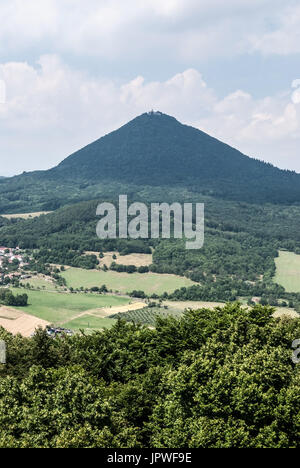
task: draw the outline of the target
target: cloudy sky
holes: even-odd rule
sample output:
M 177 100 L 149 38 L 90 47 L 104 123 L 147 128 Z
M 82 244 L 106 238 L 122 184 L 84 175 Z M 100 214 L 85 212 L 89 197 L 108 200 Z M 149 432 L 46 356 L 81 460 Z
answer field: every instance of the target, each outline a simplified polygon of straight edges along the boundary
M 280 167 L 300 171 L 300 0 L 41 0 L 0 0 L 0 175 L 12 175 L 20 172 L 52 167 L 74 151 L 125 123 L 136 116 L 153 108 L 172 115 L 184 122 L 212 134 L 249 155 L 271 162 Z

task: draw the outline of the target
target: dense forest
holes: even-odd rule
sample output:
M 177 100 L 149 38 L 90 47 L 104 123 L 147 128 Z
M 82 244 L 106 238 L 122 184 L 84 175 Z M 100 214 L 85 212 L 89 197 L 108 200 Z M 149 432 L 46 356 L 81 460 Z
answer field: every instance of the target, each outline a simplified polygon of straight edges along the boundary
M 299 395 L 300 367 L 292 362 L 292 342 L 300 336 L 300 319 L 273 319 L 271 308 L 259 306 L 246 310 L 236 303 L 213 310 L 187 311 L 182 319 L 158 318 L 155 330 L 119 321 L 112 329 L 86 336 L 82 335 L 57 339 L 50 338 L 40 329 L 32 339 L 12 336 L 1 328 L 0 337 L 7 342 L 7 364 L 0 367 L 0 447 L 92 447 L 125 448 L 155 447 L 166 448 L 244 448 L 299 448 L 300 423 L 299 419 L 300 405 Z

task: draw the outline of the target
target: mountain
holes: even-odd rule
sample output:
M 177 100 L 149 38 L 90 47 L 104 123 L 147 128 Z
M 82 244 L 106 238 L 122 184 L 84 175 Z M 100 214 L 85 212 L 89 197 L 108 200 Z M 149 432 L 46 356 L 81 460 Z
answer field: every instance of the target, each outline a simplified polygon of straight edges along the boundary
M 255 203 L 289 203 L 300 202 L 300 174 L 280 169 L 258 160 L 247 157 L 237 150 L 199 130 L 182 124 L 174 118 L 159 112 L 152 112 L 141 115 L 119 129 L 103 137 L 68 157 L 56 167 L 50 170 L 31 173 L 0 181 L 0 212 L 23 209 L 53 209 L 67 203 L 102 197 L 114 198 L 121 192 L 130 194 L 131 197 L 161 196 L 162 192 L 174 191 L 174 199 L 185 191 L 191 198 L 201 194 L 225 199 Z
M 109 179 L 140 185 L 180 185 L 188 187 L 197 192 L 207 190 L 216 195 L 221 195 L 227 198 L 246 199 L 244 192 L 255 184 L 256 196 L 262 200 L 266 198 L 270 201 L 277 194 L 272 191 L 280 183 L 280 191 L 285 192 L 287 197 L 300 199 L 300 175 L 292 172 L 279 170 L 271 165 L 248 157 L 236 150 L 199 130 L 179 123 L 175 118 L 159 113 L 148 113 L 135 119 L 120 129 L 91 144 L 64 160 L 58 167 L 51 171 L 56 176 L 70 176 L 76 179 L 96 180 Z

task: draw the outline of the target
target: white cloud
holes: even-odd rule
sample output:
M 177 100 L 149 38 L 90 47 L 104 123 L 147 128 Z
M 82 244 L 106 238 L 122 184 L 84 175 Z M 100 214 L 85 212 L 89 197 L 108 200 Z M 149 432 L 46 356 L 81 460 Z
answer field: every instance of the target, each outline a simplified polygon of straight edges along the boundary
M 293 92 L 292 97 L 292 102 L 295 104 L 300 104 L 300 79 L 297 79 L 293 81 L 292 86 L 293 89 L 297 89 Z
M 257 32 L 252 36 L 251 41 L 254 49 L 265 54 L 270 54 L 287 55 L 300 53 L 300 7 L 299 2 L 291 1 L 286 2 L 282 2 L 283 8 L 274 11 L 273 15 L 269 14 L 273 18 L 271 30 L 268 30 L 259 34 Z
M 7 95 L 6 104 L 0 104 L 0 159 L 4 175 L 27 170 L 47 168 L 56 164 L 70 153 L 125 123 L 136 116 L 153 108 L 175 116 L 181 121 L 195 126 L 238 148 L 247 154 L 268 160 L 282 167 L 290 167 L 300 172 L 300 160 L 298 152 L 300 137 L 300 107 L 299 88 L 292 87 L 279 94 L 261 99 L 254 99 L 251 94 L 242 90 L 238 90 L 220 99 L 215 91 L 211 89 L 197 70 L 189 69 L 175 75 L 164 81 L 147 81 L 141 75 L 128 82 L 119 83 L 113 80 L 95 77 L 69 67 L 56 55 L 47 55 L 41 57 L 36 65 L 32 66 L 24 62 L 13 62 L 0 65 L 0 78 L 5 79 Z
M 300 133 L 300 106 L 292 90 L 277 95 L 257 100 L 253 99 L 249 94 L 239 91 L 226 97 L 216 104 L 213 114 L 197 122 L 197 126 L 202 128 L 239 149 L 246 154 L 268 161 L 280 167 L 293 169 L 300 173 L 300 157 L 299 153 Z
M 0 80 L 0 104 L 5 104 L 6 100 L 6 82 L 5 84 L 4 80 Z
M 79 0 L 1 0 L 0 5 L 0 50 L 4 53 L 20 52 L 27 53 L 37 50 L 43 53 L 69 53 L 79 56 L 86 55 L 111 59 L 136 57 L 145 61 L 151 57 L 144 52 L 150 50 L 154 55 L 179 57 L 183 60 L 198 59 L 214 56 L 220 57 L 238 55 L 256 50 L 265 53 L 286 54 L 300 51 L 299 30 L 300 8 L 294 0 L 225 0 L 147 0 L 90 0 L 86 2 Z

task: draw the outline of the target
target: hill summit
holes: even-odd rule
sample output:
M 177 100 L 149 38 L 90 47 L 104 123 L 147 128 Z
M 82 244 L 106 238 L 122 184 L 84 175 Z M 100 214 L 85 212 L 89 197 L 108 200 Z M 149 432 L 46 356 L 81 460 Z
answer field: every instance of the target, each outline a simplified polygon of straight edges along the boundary
M 47 175 L 83 180 L 92 182 L 110 180 L 129 184 L 155 186 L 183 186 L 195 192 L 199 192 L 231 199 L 256 202 L 285 202 L 300 201 L 300 175 L 294 172 L 281 170 L 269 164 L 247 157 L 237 150 L 199 130 L 180 123 L 175 118 L 162 113 L 154 111 L 141 115 L 119 129 L 103 137 L 70 156 Z

